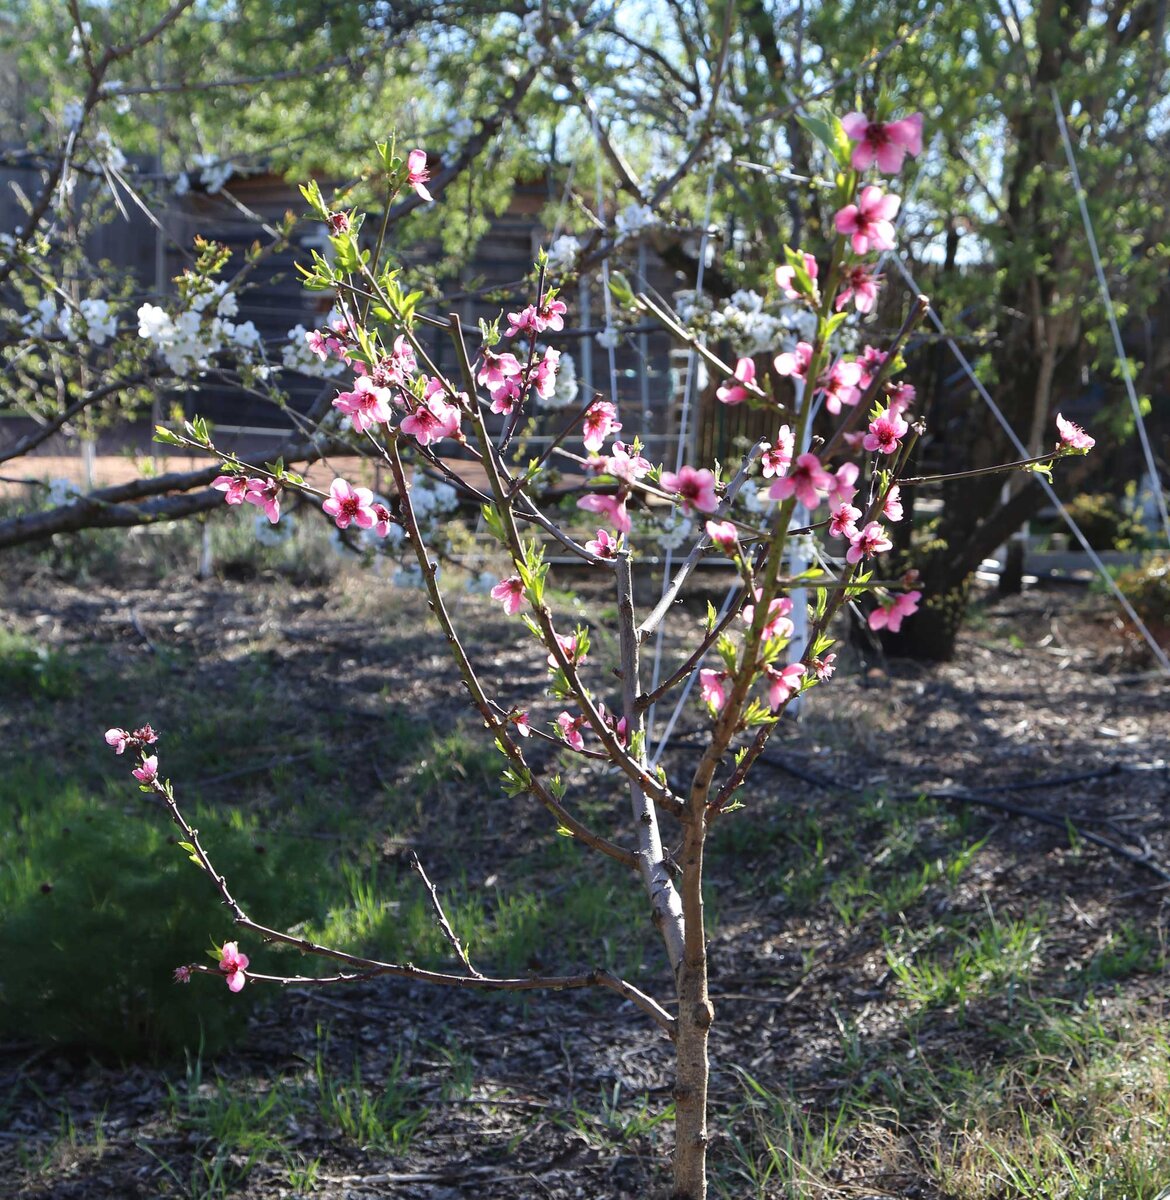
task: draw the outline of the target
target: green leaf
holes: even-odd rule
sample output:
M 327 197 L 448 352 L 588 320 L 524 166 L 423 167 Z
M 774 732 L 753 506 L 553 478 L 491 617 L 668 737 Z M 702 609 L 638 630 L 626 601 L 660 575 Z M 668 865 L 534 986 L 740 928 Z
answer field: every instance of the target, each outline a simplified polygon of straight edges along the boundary
M 614 299 L 620 304 L 627 307 L 632 306 L 634 302 L 634 293 L 625 275 L 620 272 L 612 272 L 609 281 L 609 289 Z
M 153 437 L 153 441 L 158 443 L 182 447 L 185 443 L 173 431 L 162 425 L 156 425 Z

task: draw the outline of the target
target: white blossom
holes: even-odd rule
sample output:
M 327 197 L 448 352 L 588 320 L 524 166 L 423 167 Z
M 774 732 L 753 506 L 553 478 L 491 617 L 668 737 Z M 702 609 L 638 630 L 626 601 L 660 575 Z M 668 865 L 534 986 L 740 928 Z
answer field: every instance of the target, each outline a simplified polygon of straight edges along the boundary
M 562 234 L 553 242 L 548 251 L 548 266 L 549 270 L 560 273 L 571 271 L 575 265 L 581 249 L 581 244 L 578 238 L 571 234 Z
M 608 350 L 615 348 L 619 345 L 622 337 L 621 330 L 612 326 L 608 326 L 595 335 L 597 341 L 601 347 Z
M 646 229 L 651 227 L 658 223 L 658 218 L 648 206 L 632 203 L 616 215 L 615 222 L 618 234 L 617 239 L 619 243 L 638 236 Z

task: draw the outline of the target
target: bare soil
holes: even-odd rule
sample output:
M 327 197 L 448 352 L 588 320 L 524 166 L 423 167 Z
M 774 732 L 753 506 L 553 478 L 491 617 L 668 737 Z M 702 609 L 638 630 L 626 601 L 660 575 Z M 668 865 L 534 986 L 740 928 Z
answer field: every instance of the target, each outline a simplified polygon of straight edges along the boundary
M 867 825 L 850 832 L 850 813 L 875 797 L 934 797 L 914 810 L 926 842 L 940 819 L 961 811 L 965 841 L 987 840 L 954 885 L 929 888 L 909 917 L 992 910 L 1004 919 L 1044 912 L 1050 933 L 1026 986 L 1035 995 L 1061 995 L 1122 921 L 1162 936 L 1169 870 L 1170 684 L 1136 659 L 1108 602 L 1076 588 L 1052 587 L 981 605 L 961 635 L 957 661 L 937 667 L 884 659 L 873 644 L 846 654 L 843 668 L 776 737 L 710 859 L 714 920 L 713 1159 L 730 1161 L 733 1137 L 745 1138 L 743 1071 L 776 1093 L 794 1096 L 815 1124 L 855 1082 L 842 1052 L 842 1029 L 855 1030 L 867 1060 L 896 1073 L 908 1055 L 954 1055 L 976 1063 L 1006 1052 L 994 1034 L 996 1022 L 1012 1019 L 1008 1000 L 998 996 L 945 1005 L 915 1024 L 891 971 L 883 934 L 894 922 L 878 912 L 846 924 L 824 891 L 866 849 Z M 331 1028 L 330 1054 L 375 1086 L 400 1055 L 427 1111 L 419 1131 L 401 1154 L 364 1149 L 309 1116 L 282 1131 L 289 1152 L 320 1163 L 312 1195 L 337 1200 L 382 1196 L 453 1200 L 458 1197 L 639 1198 L 665 1195 L 670 1125 L 647 1130 L 634 1119 L 671 1101 L 670 1044 L 630 1005 L 577 992 L 522 1002 L 380 980 L 351 988 L 279 993 L 254 1022 L 247 1043 L 213 1065 L 243 1091 L 307 1074 L 322 1022 Z M 110 644 L 138 656 L 164 646 L 199 650 L 175 687 L 186 697 L 214 697 L 259 645 L 273 662 L 273 722 L 294 724 L 337 705 L 359 722 L 377 718 L 388 694 L 442 726 L 467 712 L 444 670 L 444 648 L 418 598 L 365 575 L 338 593 L 259 582 L 80 587 L 30 580 L 6 590 L 0 620 L 54 645 Z M 0 1141 L 0 1195 L 63 1200 L 194 1195 L 185 1182 L 209 1152 L 203 1133 L 165 1119 L 167 1070 L 76 1062 L 21 1044 L 0 1047 L 0 1097 L 9 1096 Z M 917 1133 L 885 1109 L 822 1195 L 941 1197 L 913 1148 Z M 458 853 L 467 877 L 485 879 L 498 868 L 499 847 L 530 848 L 549 835 L 547 816 L 486 795 L 452 796 L 450 817 L 475 826 Z M 488 675 L 509 681 L 536 665 L 536 653 L 480 599 L 466 596 L 457 612 Z M 286 1172 L 268 1162 L 218 1193 L 258 1200 L 300 1194 Z M 692 704 L 669 773 L 684 780 L 704 718 Z M 1117 1002 L 1139 1003 L 1164 985 L 1160 969 L 1120 981 Z M 62 1104 L 82 1131 L 101 1113 L 104 1142 L 59 1136 Z M 638 985 L 668 997 L 661 957 L 650 953 Z M 23 730 L 30 744 L 65 751 L 73 730 Z M 99 699 L 79 697 L 76 730 L 101 727 Z M 796 898 L 792 879 L 815 868 L 821 881 L 805 903 Z M 457 1047 L 470 1081 L 457 1088 L 444 1043 Z M 161 722 L 181 720 L 181 700 L 160 698 Z M 599 775 L 596 788 L 621 812 L 617 783 Z M 1069 837 L 1068 820 L 1110 845 Z M 826 831 L 820 847 L 798 845 L 812 827 Z M 725 1173 L 727 1195 L 757 1194 Z M 3 716 L 4 736 L 16 736 L 19 714 Z M 505 704 L 521 694 L 502 682 Z

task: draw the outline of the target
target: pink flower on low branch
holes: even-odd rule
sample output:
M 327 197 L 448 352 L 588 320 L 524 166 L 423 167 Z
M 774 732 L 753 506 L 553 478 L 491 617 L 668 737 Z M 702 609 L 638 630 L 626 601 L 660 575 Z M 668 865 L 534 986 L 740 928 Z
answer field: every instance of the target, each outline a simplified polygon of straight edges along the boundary
M 660 478 L 663 489 L 679 495 L 684 513 L 696 510 L 703 512 L 714 512 L 718 506 L 718 501 L 715 491 L 715 477 L 710 470 L 693 468 L 685 464 L 678 472 L 663 472 Z
M 755 382 L 756 372 L 754 360 L 749 357 L 738 358 L 734 373 L 734 378 L 737 382 L 729 382 L 722 385 L 717 389 L 716 395 L 718 400 L 725 405 L 736 405 L 742 403 L 750 393 L 741 384 Z
M 519 709 L 510 711 L 508 716 L 508 720 L 515 725 L 517 734 L 522 737 L 526 738 L 530 736 L 531 729 L 528 711 Z
M 729 554 L 734 552 L 738 546 L 738 535 L 735 525 L 729 521 L 723 521 L 719 522 L 708 520 L 705 526 L 706 532 L 711 541 Z
M 729 678 L 727 671 L 718 671 L 710 669 L 702 669 L 699 676 L 700 696 L 702 701 L 712 713 L 717 713 L 722 710 L 727 700 L 726 686 Z
M 883 409 L 869 424 L 869 431 L 862 443 L 865 450 L 890 455 L 898 450 L 901 438 L 905 436 L 909 428 L 908 424 L 899 414 Z
M 836 214 L 835 225 L 838 232 L 851 237 L 852 247 L 856 254 L 865 256 L 870 250 L 879 251 L 892 250 L 895 245 L 895 233 L 892 221 L 900 206 L 900 197 L 884 193 L 877 185 L 869 185 L 862 190 L 857 203 L 845 206 Z
M 191 967 L 183 965 L 174 969 L 173 976 L 174 982 L 178 984 L 189 984 L 191 977 L 192 971 Z
M 880 173 L 891 175 L 900 172 L 907 152 L 914 157 L 921 153 L 923 118 L 920 112 L 894 122 L 884 123 L 873 121 L 860 112 L 853 112 L 842 118 L 842 125 L 850 139 L 859 143 L 853 150 L 851 164 L 856 171 L 865 171 L 876 162 Z
M 523 391 L 519 378 L 515 377 L 510 377 L 496 385 L 495 389 L 490 391 L 491 397 L 491 411 L 501 415 L 507 415 L 512 413 L 523 395 Z
M 249 479 L 248 484 L 248 491 L 245 496 L 245 501 L 261 509 L 273 525 L 279 522 L 281 512 L 280 505 L 280 500 L 282 488 L 279 482 L 275 480 L 269 480 Z
M 841 538 L 853 538 L 857 532 L 856 523 L 862 515 L 861 510 L 848 504 L 842 504 L 833 510 L 828 529 L 831 536 Z
M 772 485 L 769 494 L 771 499 L 783 501 L 794 495 L 798 501 L 811 511 L 818 507 L 821 497 L 833 489 L 834 479 L 821 465 L 819 460 L 813 453 L 804 453 L 798 457 L 794 467 L 787 476 L 777 479 Z
M 621 544 L 620 538 L 614 538 L 606 529 L 598 529 L 596 539 L 585 542 L 585 548 L 591 553 L 603 559 L 615 559 Z
M 780 354 L 774 360 L 774 367 L 778 374 L 803 380 L 807 378 L 807 373 L 812 358 L 813 348 L 811 344 L 806 342 L 798 342 L 794 351 Z
M 772 711 L 776 711 L 795 693 L 800 690 L 800 682 L 807 670 L 803 664 L 797 663 L 786 666 L 780 670 L 767 666 L 766 671 L 769 682 L 769 703 Z
M 1085 454 L 1095 446 L 1095 439 L 1088 435 L 1083 428 L 1071 421 L 1065 419 L 1059 413 L 1055 416 L 1062 449 L 1068 452 L 1076 452 Z
M 835 668 L 835 661 L 838 656 L 834 653 L 830 653 L 821 658 L 814 658 L 812 665 L 818 680 L 823 681 L 828 680 L 834 674 Z
M 876 304 L 882 277 L 874 274 L 860 264 L 846 270 L 842 283 L 842 289 L 836 298 L 834 305 L 835 311 L 839 312 L 846 307 L 852 298 L 857 313 L 866 314 L 871 313 Z
M 434 199 L 425 185 L 430 179 L 430 173 L 427 163 L 427 156 L 424 150 L 416 148 L 409 153 L 407 163 L 408 170 L 407 181 L 419 197 L 425 201 L 430 202 Z
M 321 505 L 328 516 L 333 517 L 338 528 L 345 530 L 352 522 L 365 530 L 374 526 L 378 519 L 373 507 L 373 496 L 371 491 L 363 487 L 354 488 L 344 479 L 335 479 L 330 488 L 330 497 Z
M 112 728 L 107 730 L 104 736 L 106 743 L 112 747 L 118 755 L 123 754 L 131 740 L 131 734 L 124 729 L 116 728 Z
M 241 991 L 245 984 L 245 971 L 249 964 L 249 959 L 247 955 L 240 953 L 236 942 L 226 942 L 221 949 L 219 968 L 224 975 L 230 991 L 234 993 Z
M 818 388 L 825 399 L 825 405 L 828 412 L 834 415 L 840 414 L 842 405 L 855 406 L 860 398 L 860 392 L 858 386 L 861 376 L 861 365 L 855 361 L 846 361 L 840 358 L 818 381 Z
M 600 451 L 606 439 L 610 434 L 621 430 L 622 424 L 616 419 L 618 414 L 615 405 L 607 401 L 596 401 L 586 412 L 583 422 L 583 440 L 586 449 L 595 453 Z
M 632 524 L 626 506 L 627 495 L 620 491 L 617 495 L 597 494 L 588 494 L 578 499 L 577 504 L 579 508 L 605 516 L 618 532 L 627 533 L 631 532 Z
M 761 632 L 764 641 L 780 638 L 786 639 L 791 637 L 795 627 L 789 616 L 793 610 L 793 602 L 789 596 L 775 598 L 770 602 L 766 622 Z M 754 620 L 756 605 L 746 605 L 741 612 L 743 622 L 750 627 Z M 753 594 L 757 605 L 763 593 L 757 588 Z
M 158 763 L 157 756 L 143 757 L 139 766 L 132 770 L 132 775 L 141 782 L 145 784 L 153 782 L 157 777 Z
M 914 614 L 918 610 L 921 591 L 911 591 L 894 597 L 891 602 L 873 610 L 868 617 L 869 627 L 873 630 L 887 629 L 892 633 L 899 632 L 904 619 Z
M 559 714 L 556 720 L 563 740 L 571 747 L 577 750 L 584 750 L 584 740 L 580 730 L 586 719 L 583 715 L 574 718 L 566 711 Z
M 221 475 L 212 481 L 211 488 L 225 492 L 225 500 L 228 505 L 236 506 L 243 503 L 247 495 L 251 480 L 242 475 L 234 474 L 230 475 Z
M 506 614 L 513 615 L 523 607 L 525 590 L 523 582 L 518 575 L 513 575 L 496 584 L 489 592 L 492 598 L 502 603 Z
M 401 430 L 415 438 L 419 445 L 426 447 L 447 437 L 455 436 L 460 430 L 461 414 L 457 407 L 443 399 L 438 393 L 442 389 L 440 384 L 431 394 L 400 422 Z
M 861 530 L 857 531 L 851 539 L 851 545 L 845 556 L 848 563 L 855 564 L 863 558 L 869 558 L 891 549 L 892 545 L 884 529 L 879 523 L 871 521 Z
M 806 272 L 813 283 L 812 292 L 807 295 L 796 287 L 795 270 L 792 266 L 786 265 L 778 266 L 775 271 L 775 278 L 777 285 L 781 288 L 788 299 L 796 299 L 805 298 L 816 301 L 817 297 L 816 281 L 818 277 L 818 266 L 816 258 L 811 254 L 803 251 L 803 260 Z
M 791 464 L 794 450 L 794 435 L 789 426 L 783 425 L 778 431 L 775 443 L 764 450 L 761 456 L 762 476 L 766 478 L 782 475 L 786 472 Z

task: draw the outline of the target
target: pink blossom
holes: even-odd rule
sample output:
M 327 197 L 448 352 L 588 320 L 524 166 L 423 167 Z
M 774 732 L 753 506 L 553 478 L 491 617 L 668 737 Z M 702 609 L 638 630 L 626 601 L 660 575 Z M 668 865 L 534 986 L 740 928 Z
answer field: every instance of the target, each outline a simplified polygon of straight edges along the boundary
M 415 438 L 419 445 L 426 447 L 449 436 L 455 436 L 460 430 L 461 415 L 458 408 L 444 400 L 436 393 L 442 388 L 428 389 L 431 394 L 400 422 L 401 430 Z
M 375 500 L 372 505 L 376 520 L 373 529 L 375 535 L 379 538 L 388 537 L 391 525 L 395 523 L 391 512 L 388 507 L 379 501 Z
M 408 169 L 407 181 L 419 197 L 425 201 L 430 202 L 434 199 L 425 185 L 430 179 L 430 172 L 427 166 L 427 155 L 423 149 L 415 149 L 409 152 L 407 163 Z
M 354 371 L 359 377 L 368 378 L 369 385 L 384 390 L 387 401 L 393 402 L 394 398 L 390 388 L 405 388 L 409 386 L 410 377 L 417 368 L 417 361 L 412 348 L 404 335 L 398 335 L 390 354 L 382 357 L 370 369 L 359 360 L 354 363 Z
M 548 399 L 552 397 L 555 391 L 556 379 L 561 351 L 549 347 L 544 353 L 543 358 L 534 363 L 528 381 L 529 386 L 534 385 L 538 395 L 543 399 Z
M 761 632 L 764 642 L 777 638 L 790 638 L 795 628 L 793 623 L 789 618 L 794 606 L 790 597 L 775 597 L 769 604 L 766 622 Z M 741 612 L 743 622 L 750 627 L 754 620 L 756 605 L 746 605 Z M 758 605 L 763 592 L 759 589 L 755 589 L 754 598 Z
M 833 510 L 829 525 L 830 536 L 851 538 L 857 534 L 856 522 L 862 515 L 861 510 L 848 504 L 843 503 Z
M 845 556 L 848 563 L 855 564 L 862 558 L 869 558 L 892 548 L 892 543 L 879 523 L 871 521 L 861 530 L 857 531 L 851 539 L 851 545 Z
M 893 485 L 888 492 L 883 506 L 882 515 L 890 521 L 895 523 L 902 520 L 904 514 L 899 485 Z
M 791 464 L 794 448 L 794 435 L 789 426 L 785 425 L 780 427 L 774 444 L 765 449 L 761 457 L 762 472 L 764 479 L 780 475 L 786 472 Z
M 518 735 L 526 738 L 530 735 L 531 729 L 529 715 L 526 710 L 514 710 L 509 713 L 508 720 L 514 724 Z
M 568 635 L 564 636 L 557 634 L 555 638 L 558 645 L 567 660 L 574 665 L 583 660 L 585 656 L 579 653 L 579 642 L 576 635 Z M 555 670 L 560 665 L 551 653 L 547 658 L 548 665 Z
M 697 470 L 687 465 L 683 465 L 678 472 L 663 472 L 660 478 L 663 489 L 678 495 L 681 499 L 683 511 L 688 513 L 695 509 L 701 512 L 714 512 L 718 506 L 718 501 L 715 491 L 715 478 L 711 471 L 704 469 Z
M 789 376 L 802 380 L 806 379 L 808 370 L 812 360 L 813 348 L 811 344 L 806 342 L 798 342 L 794 351 L 780 354 L 774 360 L 774 368 L 781 376 Z
M 132 735 L 132 739 L 144 745 L 153 744 L 158 741 L 158 736 L 148 722 L 142 727 L 134 731 Z
M 235 474 L 231 475 L 221 475 L 212 481 L 211 488 L 225 492 L 225 500 L 228 505 L 238 505 L 244 502 L 248 491 L 250 480 L 242 475 Z
M 116 754 L 120 755 L 123 754 L 131 740 L 131 735 L 125 730 L 118 728 L 112 728 L 107 730 L 104 736 L 106 743 L 115 749 Z
M 344 233 L 349 232 L 352 226 L 352 222 L 349 214 L 343 211 L 335 211 L 328 214 L 326 222 L 334 235 L 340 235 Z
M 867 388 L 883 366 L 888 358 L 888 354 L 870 345 L 866 345 L 861 356 L 856 360 L 861 369 L 861 377 L 858 387 Z
M 477 382 L 488 389 L 489 393 L 493 394 L 510 379 L 519 376 L 523 369 L 515 355 L 508 352 L 497 354 L 485 346 L 482 352 L 483 361 L 476 376 Z
M 240 953 L 236 942 L 227 942 L 222 946 L 219 964 L 219 969 L 225 976 L 230 991 L 234 993 L 241 991 L 245 984 L 245 971 L 249 964 L 249 959 L 247 955 Z
M 631 446 L 615 441 L 605 467 L 606 472 L 628 484 L 632 484 L 647 474 L 652 464 L 642 456 L 631 452 Z
M 334 399 L 334 408 L 340 409 L 353 423 L 354 430 L 360 434 L 378 425 L 385 425 L 393 415 L 390 408 L 390 388 L 380 388 L 365 373 L 354 381 L 354 391 L 339 391 Z
M 373 507 L 373 495 L 368 489 L 360 487 L 355 489 L 345 480 L 338 478 L 333 481 L 330 488 L 330 497 L 321 505 L 328 516 L 333 517 L 338 528 L 344 530 L 352 523 L 356 523 L 360 528 L 368 529 L 374 526 L 378 519 Z
M 518 575 L 513 575 L 495 585 L 490 592 L 492 598 L 502 603 L 506 613 L 512 615 L 519 611 L 523 605 L 525 596 L 525 590 L 523 582 Z
M 142 783 L 149 784 L 157 778 L 158 763 L 157 756 L 143 757 L 139 766 L 132 770 L 132 775 Z
M 882 277 L 872 273 L 862 265 L 856 265 L 847 270 L 842 281 L 842 289 L 835 301 L 834 308 L 838 312 L 845 308 L 852 298 L 856 312 L 863 314 L 872 312 L 876 304 Z
M 755 363 L 753 359 L 749 357 L 738 358 L 734 373 L 735 383 L 726 383 L 717 388 L 717 399 L 722 403 L 728 405 L 736 405 L 743 402 L 749 395 L 748 390 L 741 385 L 745 383 L 754 383 L 756 375 Z
M 586 719 L 583 715 L 574 718 L 566 711 L 559 714 L 556 719 L 563 739 L 571 747 L 577 750 L 584 750 L 584 740 L 580 730 Z
M 834 504 L 850 504 L 856 492 L 856 483 L 860 473 L 858 465 L 852 462 L 844 462 L 832 477 L 831 499 Z
M 718 546 L 726 552 L 731 553 L 738 547 L 738 535 L 735 525 L 729 521 L 723 521 L 719 522 L 708 520 L 705 526 L 708 537 Z
M 590 552 L 598 557 L 605 559 L 615 559 L 620 545 L 620 538 L 614 538 L 606 529 L 598 529 L 596 539 L 585 542 L 585 548 Z
M 894 597 L 891 602 L 873 610 L 868 617 L 869 627 L 873 630 L 887 629 L 892 633 L 899 632 L 904 619 L 914 614 L 918 609 L 918 602 L 923 594 L 919 591 L 911 591 Z
M 180 984 L 189 984 L 193 970 L 188 966 L 178 966 L 173 973 L 174 982 Z
M 917 156 L 922 152 L 922 134 L 923 118 L 920 112 L 894 122 L 884 123 L 873 121 L 860 112 L 853 112 L 842 118 L 842 125 L 850 139 L 859 143 L 853 150 L 851 164 L 855 171 L 865 171 L 876 161 L 879 171 L 888 175 L 896 174 L 901 170 L 906 154 Z
M 888 407 L 891 413 L 901 414 L 914 404 L 916 397 L 916 389 L 912 384 L 901 382 L 892 382 L 885 385 Z
M 627 494 L 623 491 L 616 495 L 598 494 L 588 494 L 578 499 L 577 506 L 582 509 L 604 515 L 619 533 L 630 533 L 632 525 L 626 506 Z
M 512 337 L 522 332 L 534 336 L 542 331 L 543 325 L 538 310 L 534 305 L 529 305 L 518 313 L 507 313 L 508 325 L 505 331 L 505 336 Z
M 623 425 L 617 419 L 617 408 L 608 401 L 599 400 L 592 404 L 585 414 L 583 425 L 583 439 L 585 448 L 591 452 L 599 452 L 605 440 L 612 432 L 620 431 Z
M 775 271 L 775 279 L 777 284 L 784 292 L 785 296 L 789 299 L 807 298 L 815 302 L 817 298 L 816 281 L 818 277 L 818 266 L 816 258 L 807 252 L 802 252 L 805 269 L 810 279 L 813 283 L 812 293 L 808 295 L 798 290 L 795 281 L 795 270 L 792 266 L 786 265 L 778 266 Z
M 807 670 L 802 663 L 789 664 L 779 671 L 772 667 L 765 668 L 769 681 L 769 701 L 772 711 L 776 711 L 795 693 L 800 690 L 800 681 Z
M 835 670 L 835 661 L 838 656 L 834 653 L 830 653 L 821 658 L 814 658 L 812 665 L 818 680 L 824 681 L 832 677 Z
M 497 384 L 494 390 L 490 390 L 491 398 L 491 411 L 498 414 L 505 415 L 512 413 L 523 393 L 520 381 L 517 377 L 510 377 Z
M 898 413 L 883 409 L 869 424 L 869 431 L 862 444 L 867 451 L 877 451 L 888 455 L 896 452 L 900 444 L 900 440 L 909 430 L 908 424 Z
M 1065 419 L 1058 412 L 1056 419 L 1062 450 L 1085 454 L 1095 446 L 1095 439 L 1086 433 L 1083 428 L 1071 421 Z
M 319 330 L 311 330 L 306 333 L 305 338 L 310 351 L 322 361 L 326 361 L 331 355 L 342 356 L 343 350 L 342 344 L 337 338 L 324 336 Z
M 900 197 L 892 194 L 885 194 L 877 185 L 870 185 L 862 189 L 857 203 L 845 206 L 835 216 L 835 226 L 839 233 L 851 236 L 853 251 L 862 256 L 871 250 L 882 251 L 893 249 L 895 245 L 895 233 L 892 221 L 900 205 Z
M 840 358 L 818 381 L 818 387 L 825 398 L 825 405 L 828 412 L 834 415 L 840 413 L 842 405 L 855 406 L 860 398 L 860 392 L 858 386 L 861 376 L 861 365 L 855 361 L 848 362 Z
M 280 507 L 281 485 L 277 480 L 248 479 L 248 491 L 244 497 L 246 502 L 262 509 L 272 525 L 279 523 L 281 511 Z
M 539 325 L 537 332 L 551 331 L 560 333 L 564 328 L 564 317 L 567 312 L 567 307 L 564 302 L 554 298 L 547 292 L 536 312 Z
M 727 700 L 726 686 L 730 675 L 725 671 L 718 671 L 710 669 L 702 669 L 699 676 L 700 694 L 702 701 L 714 713 L 721 711 Z
M 810 512 L 818 507 L 821 496 L 833 490 L 834 478 L 824 470 L 816 456 L 811 453 L 804 453 L 797 458 L 795 466 L 787 476 L 778 479 L 773 483 L 769 494 L 771 499 L 783 501 L 794 495 Z

